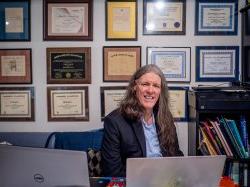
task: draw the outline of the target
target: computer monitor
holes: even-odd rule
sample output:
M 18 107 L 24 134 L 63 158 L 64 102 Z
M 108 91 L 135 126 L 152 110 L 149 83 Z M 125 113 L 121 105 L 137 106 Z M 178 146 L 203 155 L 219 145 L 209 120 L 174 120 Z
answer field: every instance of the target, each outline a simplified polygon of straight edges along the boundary
M 89 179 L 88 170 L 87 156 L 85 152 L 80 151 L 58 150 L 54 149 L 36 148 L 24 147 L 12 146 L 0 145 L 0 187 L 12 187 L 16 186 L 25 187 L 54 187 L 58 186 L 62 187 L 73 186 L 89 187 L 90 185 Z

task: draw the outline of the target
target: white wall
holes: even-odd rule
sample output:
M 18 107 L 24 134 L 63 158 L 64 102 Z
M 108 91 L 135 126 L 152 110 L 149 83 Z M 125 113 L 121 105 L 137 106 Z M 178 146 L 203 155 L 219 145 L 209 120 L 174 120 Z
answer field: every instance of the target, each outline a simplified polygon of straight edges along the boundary
M 0 48 L 32 48 L 33 84 L 31 85 L 6 85 L 9 86 L 34 86 L 35 90 L 35 122 L 0 122 L 0 132 L 25 131 L 83 131 L 102 127 L 100 104 L 100 86 L 122 86 L 127 84 L 125 83 L 103 83 L 102 78 L 102 46 L 132 46 L 134 45 L 142 47 L 142 65 L 146 64 L 146 47 L 149 46 L 174 47 L 191 47 L 191 82 L 189 83 L 169 84 L 172 86 L 189 86 L 191 87 L 200 84 L 214 85 L 219 83 L 195 83 L 195 46 L 203 45 L 210 46 L 225 46 L 229 45 L 240 46 L 241 42 L 240 32 L 241 34 L 241 16 L 238 17 L 238 36 L 194 36 L 195 0 L 187 0 L 186 8 L 186 35 L 162 35 L 158 36 L 154 35 L 142 35 L 143 6 L 142 4 L 143 0 L 138 0 L 138 41 L 105 41 L 105 0 L 94 0 L 93 24 L 93 41 L 88 42 L 84 41 L 74 42 L 76 41 L 60 41 L 56 42 L 52 41 L 43 41 L 43 27 L 42 0 L 31 0 L 31 42 L 0 42 Z M 47 97 L 46 93 L 47 89 L 46 76 L 46 47 L 91 47 L 91 75 L 92 84 L 87 85 L 89 88 L 89 96 L 90 122 L 47 122 Z M 185 154 L 187 154 L 187 123 L 177 123 L 177 130 L 181 147 Z M 239 0 L 239 10 L 243 5 L 243 1 Z M 5 85 L 0 85 L 0 87 L 7 86 Z

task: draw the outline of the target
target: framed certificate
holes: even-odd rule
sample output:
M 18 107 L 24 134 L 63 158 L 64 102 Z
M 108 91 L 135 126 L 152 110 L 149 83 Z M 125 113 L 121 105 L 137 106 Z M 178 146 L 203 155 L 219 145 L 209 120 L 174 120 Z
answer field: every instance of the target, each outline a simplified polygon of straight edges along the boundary
M 187 100 L 188 94 L 187 96 L 188 88 L 189 87 L 169 87 L 169 107 L 175 121 L 188 121 L 188 105 Z
M 30 0 L 14 0 L 10 1 L 4 0 L 0 2 L 0 32 L 0 41 L 30 41 L 31 36 L 30 38 L 31 33 L 30 28 Z
M 158 66 L 162 71 L 164 73 L 165 77 L 168 82 L 190 82 L 190 74 L 191 54 L 191 48 L 189 47 L 147 47 L 147 63 L 150 64 L 154 64 Z
M 93 39 L 93 0 L 43 0 L 43 13 L 44 17 L 43 24 L 43 39 L 46 40 L 85 40 L 89 41 Z
M 211 1 L 203 0 L 196 0 L 195 19 L 195 34 L 198 35 L 237 35 L 238 21 L 238 0 L 209 0 Z
M 163 1 L 155 0 L 144 0 L 143 3 L 143 34 L 146 35 L 185 35 L 186 25 L 186 0 L 161 0 Z
M 48 112 L 48 121 L 89 121 L 89 113 L 88 92 L 88 87 L 82 87 L 79 86 L 75 87 L 48 87 L 47 90 Z
M 0 49 L 0 84 L 31 84 L 32 82 L 32 64 L 31 49 Z
M 77 47 L 73 48 L 47 48 L 47 83 L 56 84 L 90 84 L 91 82 L 91 48 L 89 47 Z
M 212 81 L 217 82 L 222 81 L 231 82 L 235 82 L 239 81 L 239 47 L 237 46 L 197 46 L 196 49 L 196 81 Z
M 137 40 L 137 0 L 106 0 L 105 6 L 106 6 L 105 12 L 106 20 L 106 40 Z
M 0 121 L 33 121 L 35 120 L 34 107 L 34 88 L 32 87 L 0 87 Z
M 117 82 L 115 81 L 125 82 L 129 81 L 132 75 L 136 70 L 140 68 L 141 64 L 141 47 L 139 46 L 104 46 L 103 49 L 103 81 L 106 82 Z
M 101 119 L 103 120 L 106 115 L 107 115 L 118 107 L 121 101 L 124 97 L 126 92 L 126 87 L 124 86 L 105 86 L 107 87 L 102 87 L 100 88 L 101 98 Z

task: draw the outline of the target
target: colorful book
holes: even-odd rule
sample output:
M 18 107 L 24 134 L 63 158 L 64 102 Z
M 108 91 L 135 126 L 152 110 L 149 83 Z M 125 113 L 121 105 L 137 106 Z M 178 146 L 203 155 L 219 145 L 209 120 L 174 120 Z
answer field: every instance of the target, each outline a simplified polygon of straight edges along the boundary
M 236 125 L 235 121 L 231 119 L 227 119 L 225 118 L 226 123 L 229 128 L 230 131 L 236 143 L 237 147 L 239 150 L 242 156 L 242 158 L 247 158 L 248 156 L 247 152 L 246 152 L 243 144 L 238 130 Z
M 215 149 L 217 153 L 217 154 L 221 155 L 222 153 L 220 149 L 218 144 L 217 143 L 215 139 L 215 137 L 211 129 L 210 128 L 210 127 L 207 121 L 203 121 L 199 122 L 202 124 L 202 127 L 207 134 L 208 136 L 208 138 Z
M 223 146 L 227 156 L 229 156 L 233 157 L 233 154 L 230 147 L 227 142 L 222 132 L 221 133 L 220 125 L 218 121 L 210 121 L 210 122 L 214 128 L 217 133 L 218 136 L 222 144 L 222 146 Z
M 208 138 L 208 135 L 207 135 L 202 127 L 198 128 L 200 129 L 201 134 L 203 138 L 202 142 L 199 143 L 201 143 L 206 144 L 207 149 L 210 155 L 217 155 L 217 153 L 213 146 L 212 145 Z
M 244 147 L 246 152 L 247 152 L 248 158 L 249 156 L 249 150 L 248 135 L 247 125 L 246 121 L 245 116 L 241 116 L 240 119 L 240 133 L 242 141 Z
M 207 122 L 207 124 L 216 142 L 220 150 L 221 154 L 226 155 L 226 153 L 225 148 L 224 148 L 219 136 L 216 130 L 215 129 L 215 128 L 211 122 L 212 121 L 208 119 Z
M 227 126 L 226 122 L 222 116 L 218 119 L 220 124 L 221 130 L 221 131 L 226 139 L 228 143 L 229 144 L 234 156 L 234 157 L 239 158 L 244 158 L 244 155 L 242 155 L 238 148 L 234 139 L 233 136 L 232 136 L 228 126 Z

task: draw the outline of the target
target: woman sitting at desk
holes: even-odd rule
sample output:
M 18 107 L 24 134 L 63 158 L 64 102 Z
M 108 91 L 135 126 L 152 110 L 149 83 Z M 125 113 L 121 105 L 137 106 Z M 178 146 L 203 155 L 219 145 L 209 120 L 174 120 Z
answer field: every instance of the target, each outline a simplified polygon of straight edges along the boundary
M 161 70 L 155 65 L 145 65 L 135 72 L 129 83 L 125 97 L 121 102 L 119 108 L 115 110 L 105 117 L 104 122 L 104 136 L 101 150 L 102 158 L 102 170 L 104 176 L 124 177 L 126 174 L 126 159 L 136 157 L 151 157 L 174 156 L 182 156 L 183 154 L 179 148 L 175 125 L 169 109 L 168 90 L 167 84 L 164 76 Z

